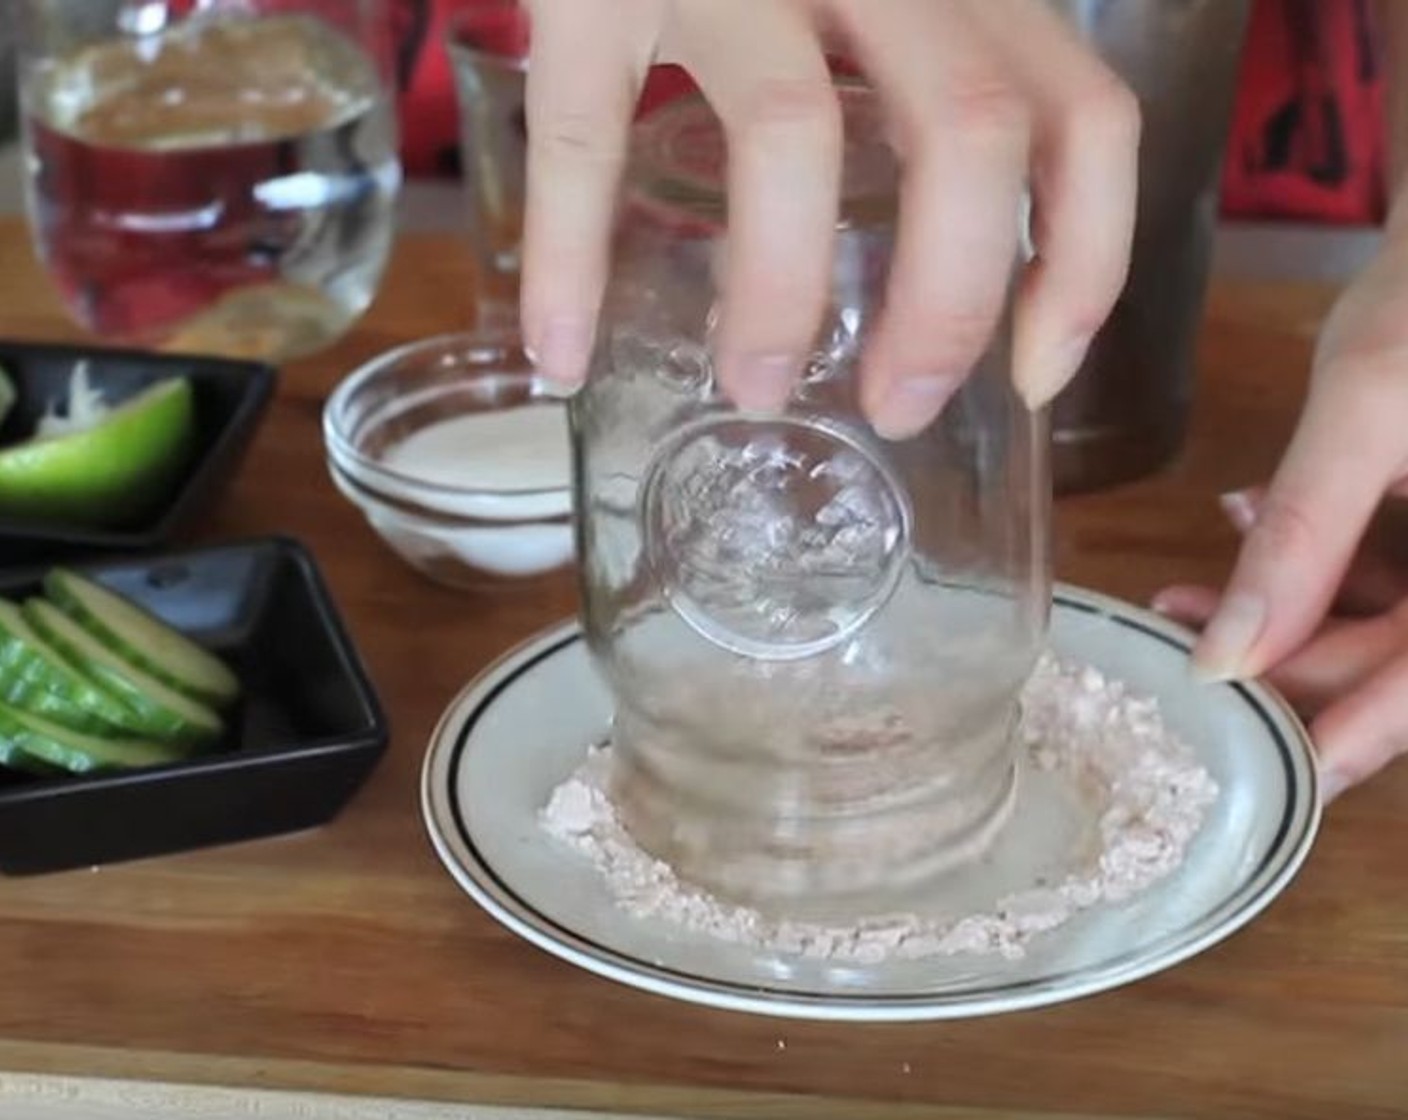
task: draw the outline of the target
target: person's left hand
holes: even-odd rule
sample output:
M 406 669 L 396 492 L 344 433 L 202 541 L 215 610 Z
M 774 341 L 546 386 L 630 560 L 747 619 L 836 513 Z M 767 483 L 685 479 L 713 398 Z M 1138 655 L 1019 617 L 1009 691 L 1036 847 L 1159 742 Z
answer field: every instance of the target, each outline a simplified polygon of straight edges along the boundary
M 1408 194 L 1404 195 L 1379 256 L 1340 299 L 1320 337 L 1307 404 L 1292 444 L 1268 488 L 1224 497 L 1224 507 L 1245 538 L 1237 567 L 1223 593 L 1196 587 L 1169 587 L 1155 599 L 1156 608 L 1203 630 L 1193 661 L 1204 677 L 1213 681 L 1268 675 L 1310 719 L 1327 801 L 1408 752 L 1408 531 L 1373 532 L 1376 516 L 1399 514 L 1408 494 Z
M 1408 504 L 1389 505 L 1351 564 L 1331 610 L 1312 637 L 1265 673 L 1266 677 L 1309 722 L 1320 756 L 1327 801 L 1348 784 L 1337 775 L 1365 775 L 1408 747 L 1408 740 L 1393 732 L 1408 720 L 1408 698 L 1389 666 L 1408 664 Z M 1204 628 L 1216 612 L 1221 596 L 1214 588 L 1180 584 L 1161 591 L 1153 603 L 1159 611 L 1198 630 Z M 1239 533 L 1251 531 L 1265 496 L 1260 488 L 1223 496 L 1223 510 Z

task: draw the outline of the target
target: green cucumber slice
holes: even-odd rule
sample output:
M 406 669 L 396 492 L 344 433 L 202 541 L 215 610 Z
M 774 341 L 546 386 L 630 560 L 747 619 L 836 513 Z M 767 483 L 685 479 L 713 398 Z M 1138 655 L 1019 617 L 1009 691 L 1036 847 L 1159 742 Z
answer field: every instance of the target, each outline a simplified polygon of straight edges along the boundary
M 48 598 L 102 644 L 128 660 L 134 666 L 193 699 L 217 708 L 229 705 L 238 698 L 241 683 L 232 671 L 217 657 L 148 612 L 114 592 L 72 571 L 56 568 L 43 582 Z
M 83 734 L 7 705 L 0 704 L 0 741 L 9 745 L 10 750 L 73 773 L 85 773 L 97 770 L 128 769 L 176 762 L 184 758 L 187 752 L 177 745 L 126 739 L 113 739 Z
M 218 739 L 225 729 L 220 717 L 208 707 L 181 694 L 111 651 L 49 601 L 32 598 L 24 604 L 23 613 L 38 634 L 92 679 L 153 725 L 160 727 L 159 737 L 169 740 L 204 745 Z
M 52 776 L 62 773 L 61 769 L 29 755 L 13 741 L 0 732 L 0 768 L 39 777 Z
M 92 713 L 63 693 L 50 690 L 30 680 L 0 672 L 0 701 L 14 707 L 80 732 L 117 737 L 124 735 L 124 730 Z M 96 686 L 87 686 L 98 692 Z
M 114 735 L 155 736 L 161 729 L 84 675 L 32 629 L 16 605 L 0 599 L 0 700 L 79 730 Z M 71 717 L 60 718 L 66 708 Z

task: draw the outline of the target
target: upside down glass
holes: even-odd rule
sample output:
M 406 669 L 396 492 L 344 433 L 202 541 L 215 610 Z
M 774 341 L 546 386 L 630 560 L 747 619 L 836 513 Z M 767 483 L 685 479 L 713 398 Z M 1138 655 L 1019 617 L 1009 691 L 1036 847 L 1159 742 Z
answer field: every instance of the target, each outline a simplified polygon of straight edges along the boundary
M 342 334 L 372 302 L 390 250 L 400 173 L 388 80 L 385 0 L 15 0 L 22 18 L 19 81 L 26 153 L 28 206 L 36 248 L 74 318 L 99 336 L 123 342 L 275 360 L 311 352 Z
M 830 899 L 877 899 L 977 856 L 1008 819 L 1018 778 L 1015 733 L 1019 694 L 1042 644 L 1050 600 L 1048 547 L 1050 487 L 1045 416 L 1027 411 L 1009 384 L 1007 323 L 968 383 L 929 430 L 906 442 L 885 443 L 864 422 L 857 401 L 857 355 L 881 300 L 892 240 L 896 173 L 868 91 L 842 86 L 849 140 L 830 315 L 784 415 L 739 413 L 719 394 L 711 365 L 715 272 L 724 233 L 724 145 L 717 121 L 701 100 L 677 101 L 638 123 L 612 278 L 589 381 L 573 404 L 584 619 L 590 643 L 614 696 L 613 788 L 624 821 L 644 848 L 724 897 L 777 909 Z

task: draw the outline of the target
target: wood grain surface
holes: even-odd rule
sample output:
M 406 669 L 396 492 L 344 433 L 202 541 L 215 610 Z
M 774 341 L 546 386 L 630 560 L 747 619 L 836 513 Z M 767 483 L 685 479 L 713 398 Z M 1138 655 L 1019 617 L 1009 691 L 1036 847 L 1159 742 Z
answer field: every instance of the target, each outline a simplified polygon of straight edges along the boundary
M 354 364 L 396 343 L 461 326 L 470 318 L 471 280 L 465 248 L 444 237 L 405 240 L 378 303 L 358 330 L 333 351 L 289 368 L 242 476 L 193 535 L 202 541 L 291 532 L 314 550 L 382 694 L 394 726 L 392 749 L 366 789 L 336 823 L 310 834 L 88 872 L 0 883 L 0 1069 L 486 1102 L 591 1107 L 702 1116 L 851 1117 L 919 1116 L 1345 1118 L 1408 1115 L 1408 765 L 1335 804 L 1308 867 L 1286 896 L 1250 929 L 1191 963 L 1135 987 L 1051 1010 L 956 1024 L 875 1027 L 786 1023 L 694 1008 L 624 989 L 555 961 L 502 930 L 462 896 L 433 859 L 417 806 L 417 770 L 434 720 L 465 681 L 506 647 L 574 610 L 569 579 L 496 595 L 453 593 L 426 583 L 386 552 L 325 476 L 318 417 L 326 393 Z M 1178 464 L 1151 481 L 1062 503 L 1056 520 L 1060 577 L 1140 601 L 1171 579 L 1218 579 L 1236 543 L 1215 507 L 1218 492 L 1263 479 L 1274 465 L 1296 413 L 1315 330 L 1332 294 L 1320 289 L 1262 285 L 1215 289 L 1200 347 L 1200 389 L 1193 438 Z M 39 339 L 77 338 L 30 258 L 20 226 L 0 224 L 0 335 Z
M 468 1104 L 420 1103 L 382 1097 L 240 1089 L 146 1081 L 125 1081 L 45 1075 L 0 1073 L 0 1114 L 11 1120 L 638 1120 L 621 1114 Z M 669 1120 L 661 1116 L 644 1120 Z

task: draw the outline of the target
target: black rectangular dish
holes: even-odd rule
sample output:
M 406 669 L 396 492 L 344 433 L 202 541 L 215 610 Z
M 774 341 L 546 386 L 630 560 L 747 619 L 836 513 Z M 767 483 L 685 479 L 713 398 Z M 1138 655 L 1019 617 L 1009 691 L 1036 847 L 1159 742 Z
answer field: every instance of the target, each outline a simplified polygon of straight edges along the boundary
M 124 559 L 77 566 L 73 569 L 128 598 L 222 657 L 241 679 L 242 697 L 228 717 L 224 740 L 188 759 L 149 769 L 35 778 L 0 769 L 0 871 L 13 875 L 85 867 L 279 834 L 320 825 L 333 818 L 361 786 L 385 750 L 389 732 L 383 710 L 310 555 L 294 541 L 274 538 L 149 559 Z M 0 594 L 12 600 L 38 593 L 44 569 L 0 574 Z
M 0 426 L 0 451 L 30 436 L 44 411 L 63 398 L 76 364 L 87 361 L 91 385 L 111 402 L 119 402 L 162 380 L 184 375 L 190 378 L 194 395 L 195 437 L 190 459 L 171 493 L 158 508 L 135 522 L 106 529 L 20 518 L 0 512 L 0 562 L 10 564 L 85 552 L 156 549 L 167 543 L 181 526 L 212 504 L 234 474 L 273 392 L 276 378 L 274 368 L 258 363 L 206 357 L 70 346 L 28 344 L 0 339 L 0 364 L 18 392 L 15 404 Z

